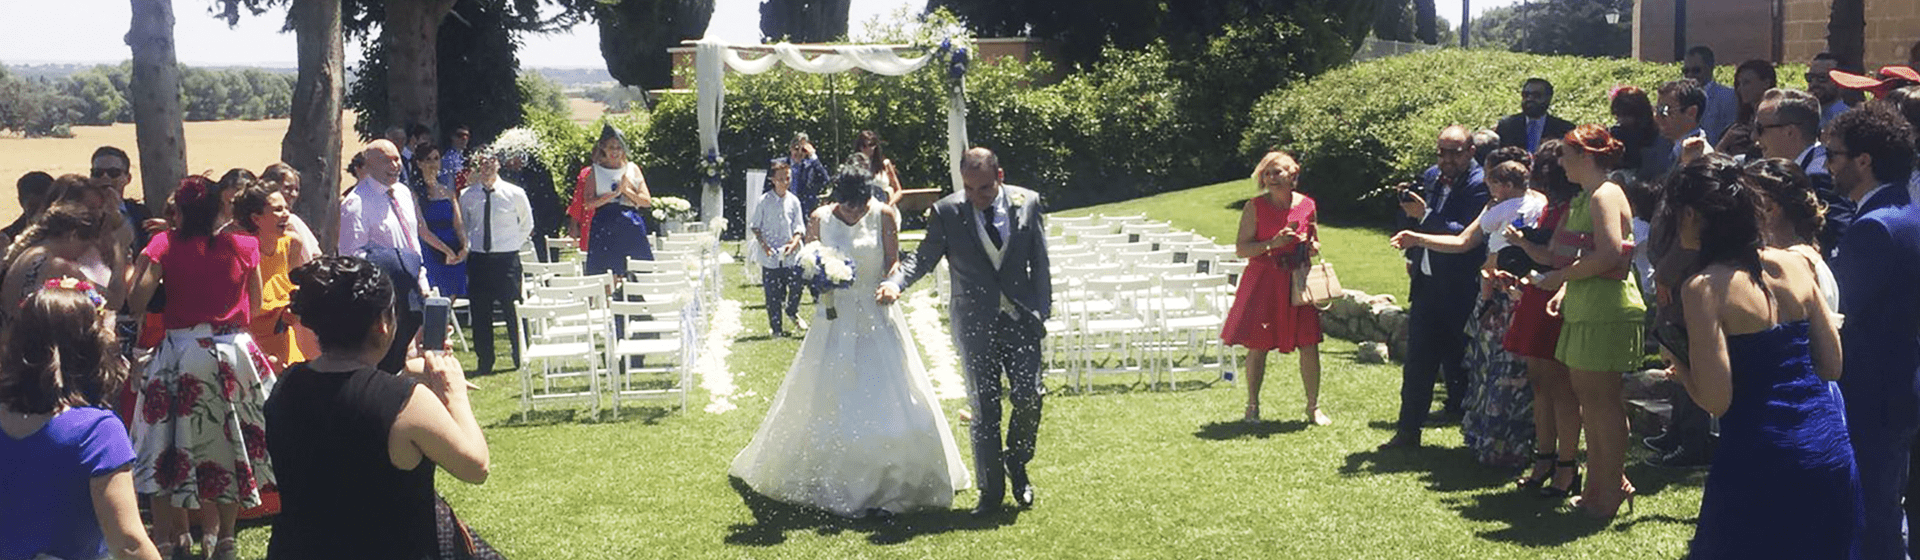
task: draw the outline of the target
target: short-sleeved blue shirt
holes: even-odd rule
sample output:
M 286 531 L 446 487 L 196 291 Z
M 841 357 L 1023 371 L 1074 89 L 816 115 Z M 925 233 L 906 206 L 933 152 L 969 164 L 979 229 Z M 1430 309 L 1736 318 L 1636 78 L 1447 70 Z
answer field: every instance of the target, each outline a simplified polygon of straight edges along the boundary
M 136 457 L 124 425 L 112 412 L 97 408 L 73 408 L 59 414 L 40 430 L 19 440 L 0 433 L 0 560 L 21 560 L 44 554 L 65 558 L 100 558 L 107 554 L 104 538 L 95 515 L 90 490 L 91 479 L 110 474 L 132 463 Z

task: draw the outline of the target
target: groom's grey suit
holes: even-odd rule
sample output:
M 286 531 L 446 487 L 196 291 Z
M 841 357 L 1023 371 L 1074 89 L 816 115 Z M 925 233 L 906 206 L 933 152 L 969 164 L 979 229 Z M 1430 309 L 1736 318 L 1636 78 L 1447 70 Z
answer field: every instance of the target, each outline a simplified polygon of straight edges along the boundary
M 984 228 L 985 218 L 959 191 L 940 200 L 933 206 L 925 238 L 915 252 L 905 256 L 889 282 L 902 290 L 933 270 L 943 256 L 948 261 L 951 281 L 949 310 L 953 335 L 962 357 L 974 416 L 970 429 L 981 502 L 998 504 L 1005 495 L 1008 468 L 1024 474 L 1026 462 L 1032 461 L 1041 414 L 1043 391 L 1039 381 L 1041 339 L 1045 336 L 1044 322 L 1051 313 L 1051 287 L 1045 227 L 1038 193 L 1003 183 L 998 201 L 1003 202 L 1009 226 L 999 249 Z M 1006 377 L 1012 408 L 1003 458 L 1000 433 L 1002 377 Z

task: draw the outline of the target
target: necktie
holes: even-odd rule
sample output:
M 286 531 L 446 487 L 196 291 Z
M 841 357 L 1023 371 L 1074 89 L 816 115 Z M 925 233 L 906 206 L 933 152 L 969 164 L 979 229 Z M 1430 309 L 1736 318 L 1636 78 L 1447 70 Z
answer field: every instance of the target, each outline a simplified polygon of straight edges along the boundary
M 400 224 L 403 236 L 401 244 L 406 245 L 404 240 L 413 236 L 410 226 L 405 218 L 407 217 L 398 204 L 394 189 L 389 187 L 386 191 L 395 221 Z M 403 247 L 394 247 L 397 249 Z
M 492 200 L 493 190 L 490 186 L 482 191 L 485 198 L 483 209 L 483 252 L 494 252 L 492 241 L 493 228 L 491 224 L 493 216 L 492 210 Z
M 984 222 L 984 227 L 986 232 L 996 249 L 1003 248 L 1003 240 L 995 222 L 996 207 L 991 205 L 982 211 Z

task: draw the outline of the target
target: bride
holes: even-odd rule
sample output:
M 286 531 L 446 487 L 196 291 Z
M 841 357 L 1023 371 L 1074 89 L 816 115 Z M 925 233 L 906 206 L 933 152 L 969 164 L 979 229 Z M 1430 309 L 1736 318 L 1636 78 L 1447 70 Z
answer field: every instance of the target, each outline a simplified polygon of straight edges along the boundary
M 854 260 L 852 287 L 823 292 L 810 328 L 767 414 L 751 443 L 734 458 L 729 471 L 757 492 L 783 502 L 814 506 L 845 517 L 895 514 L 922 508 L 950 508 L 955 492 L 972 484 L 898 307 L 877 304 L 872 295 L 899 257 L 896 209 L 872 200 L 865 174 L 843 174 L 834 182 L 834 204 L 817 209 L 810 218 L 808 237 Z

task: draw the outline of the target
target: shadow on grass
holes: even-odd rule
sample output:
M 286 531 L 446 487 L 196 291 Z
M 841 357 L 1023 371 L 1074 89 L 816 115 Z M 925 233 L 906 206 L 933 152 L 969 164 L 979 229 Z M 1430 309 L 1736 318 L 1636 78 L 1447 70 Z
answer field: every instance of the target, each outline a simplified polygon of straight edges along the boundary
M 1227 421 L 1214 422 L 1202 426 L 1193 433 L 1195 437 L 1208 440 L 1221 441 L 1244 439 L 1266 439 L 1275 435 L 1304 431 L 1309 425 L 1303 420 L 1277 421 L 1264 420 L 1259 422 Z
M 1439 492 L 1457 492 L 1481 490 L 1504 485 L 1511 481 L 1512 469 L 1485 467 L 1476 462 L 1470 450 L 1463 447 L 1424 446 L 1410 449 L 1380 450 L 1371 449 L 1349 454 L 1339 472 L 1342 476 L 1351 476 L 1408 473 L 1423 473 L 1428 490 Z
M 869 544 L 888 545 L 904 543 L 920 536 L 962 531 L 990 530 L 1017 522 L 1019 509 L 1009 509 L 996 516 L 978 519 L 961 509 L 933 510 L 895 515 L 882 519 L 869 518 L 853 519 L 838 516 L 818 508 L 783 503 L 758 493 L 737 477 L 729 477 L 730 484 L 753 515 L 753 523 L 732 525 L 724 543 L 735 546 L 770 547 L 786 542 L 788 532 L 809 531 L 822 535 L 834 535 L 849 531 L 866 534 Z
M 639 423 L 645 425 L 658 425 L 662 419 L 678 410 L 677 406 L 637 406 L 623 405 L 617 410 L 603 408 L 597 416 L 590 411 L 575 408 L 559 409 L 536 409 L 524 414 L 514 414 L 484 427 L 488 429 L 502 429 L 535 428 L 566 424 L 608 424 Z

